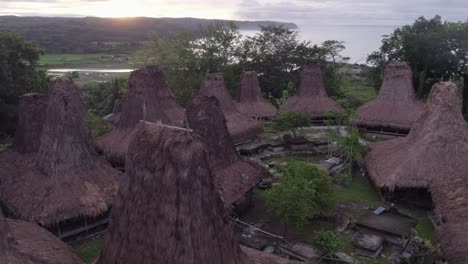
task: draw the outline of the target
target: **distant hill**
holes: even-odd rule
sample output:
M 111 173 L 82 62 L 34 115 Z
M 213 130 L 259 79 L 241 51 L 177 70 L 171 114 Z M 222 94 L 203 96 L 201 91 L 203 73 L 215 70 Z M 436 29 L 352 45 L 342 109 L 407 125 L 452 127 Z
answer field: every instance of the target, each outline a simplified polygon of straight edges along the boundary
M 126 18 L 105 18 L 91 17 L 77 18 L 55 17 L 32 17 L 0 16 L 0 31 L 12 31 L 24 37 L 29 40 L 35 41 L 41 48 L 50 53 L 82 53 L 105 52 L 119 52 L 132 50 L 139 46 L 146 39 L 148 32 L 155 32 L 162 35 L 166 35 L 184 31 L 199 32 L 200 27 L 205 27 L 211 23 L 216 22 L 227 23 L 231 21 L 227 20 L 219 20 L 188 18 L 150 18 L 146 17 Z M 286 23 L 270 21 L 234 21 L 238 26 L 240 30 L 258 30 L 260 25 L 266 26 L 271 25 L 279 26 L 280 25 L 292 29 L 297 29 L 297 25 L 290 23 Z

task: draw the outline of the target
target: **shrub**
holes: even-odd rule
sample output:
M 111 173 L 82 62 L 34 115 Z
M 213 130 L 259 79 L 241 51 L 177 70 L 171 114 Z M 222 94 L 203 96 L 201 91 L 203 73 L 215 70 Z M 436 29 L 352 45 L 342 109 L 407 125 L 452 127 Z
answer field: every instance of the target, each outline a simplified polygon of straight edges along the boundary
M 337 238 L 333 231 L 329 230 L 325 230 L 321 229 L 323 230 L 318 231 L 314 237 L 313 242 L 315 245 L 325 250 L 327 256 L 331 256 L 335 253 L 336 253 L 338 247 Z
M 278 185 L 262 193 L 261 196 L 265 201 L 268 211 L 280 218 L 283 224 L 293 224 L 300 227 L 309 222 L 312 218 L 321 213 L 330 206 L 330 198 L 332 195 L 332 189 L 329 176 L 322 170 L 312 164 L 301 161 L 290 162 L 286 168 L 282 169 L 283 174 Z
M 296 136 L 296 132 L 298 128 L 305 127 L 310 125 L 310 117 L 307 113 L 290 111 L 286 111 L 279 113 L 277 117 L 273 120 L 273 126 L 276 130 L 281 131 L 291 131 L 293 134 L 295 138 Z

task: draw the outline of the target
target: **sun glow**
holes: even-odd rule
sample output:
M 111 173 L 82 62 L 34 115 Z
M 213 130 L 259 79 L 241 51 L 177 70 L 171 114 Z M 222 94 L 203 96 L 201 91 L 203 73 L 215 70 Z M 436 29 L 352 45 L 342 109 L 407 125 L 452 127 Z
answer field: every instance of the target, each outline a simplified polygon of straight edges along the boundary
M 232 15 L 229 9 L 220 10 L 216 8 L 216 11 L 205 6 L 201 6 L 193 4 L 170 4 L 170 2 L 158 1 L 132 1 L 115 0 L 107 2 L 87 2 L 88 7 L 83 8 L 82 12 L 88 13 L 92 16 L 105 17 L 139 17 L 143 16 L 148 17 L 188 17 L 211 18 L 221 18 L 228 19 L 232 17 Z
M 0 5 L 0 15 L 34 15 L 39 13 L 46 16 L 78 16 L 115 17 L 191 17 L 204 18 L 233 19 L 233 4 L 225 4 L 215 1 L 189 1 L 167 0 L 101 0 L 87 1 L 65 0 L 58 0 L 51 2 L 39 2 L 21 1 L 10 1 Z

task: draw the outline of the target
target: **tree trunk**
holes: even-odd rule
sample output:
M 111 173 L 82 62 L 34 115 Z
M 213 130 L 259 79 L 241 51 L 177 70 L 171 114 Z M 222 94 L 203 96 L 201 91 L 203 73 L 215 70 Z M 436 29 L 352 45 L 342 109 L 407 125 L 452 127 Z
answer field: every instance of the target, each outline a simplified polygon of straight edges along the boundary
M 419 71 L 418 82 L 418 87 L 417 96 L 421 98 L 423 96 L 425 87 L 425 83 L 427 72 L 427 70 L 426 69 L 420 72 Z
M 468 74 L 463 74 L 465 75 L 462 75 L 464 80 L 463 83 L 462 97 L 463 103 L 463 110 L 464 114 L 465 112 L 468 107 Z

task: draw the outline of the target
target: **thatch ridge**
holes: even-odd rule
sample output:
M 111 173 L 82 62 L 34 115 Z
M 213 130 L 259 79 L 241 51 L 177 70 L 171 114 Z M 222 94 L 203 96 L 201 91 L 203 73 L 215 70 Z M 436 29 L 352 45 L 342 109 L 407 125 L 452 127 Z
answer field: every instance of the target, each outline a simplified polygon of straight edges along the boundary
M 301 74 L 301 82 L 296 94 L 286 100 L 286 102 L 281 106 L 280 110 L 285 111 L 296 111 L 308 113 L 317 118 L 323 118 L 328 111 L 342 112 L 343 110 L 335 101 L 328 97 L 324 84 L 321 70 L 319 65 L 305 65 Z
M 229 133 L 233 139 L 234 143 L 242 143 L 251 139 L 263 132 L 263 125 L 259 122 L 247 116 L 242 114 L 237 110 L 224 82 L 224 78 L 222 74 L 208 74 L 202 82 L 199 95 L 206 96 L 213 96 L 217 98 L 226 119 Z
M 278 110 L 270 103 L 263 98 L 256 71 L 242 71 L 240 78 L 239 101 L 236 105 L 238 111 L 245 115 L 252 117 L 267 118 L 267 119 L 271 118 L 275 116 Z
M 39 139 L 42 132 L 42 128 L 45 120 L 48 99 L 47 95 L 36 93 L 29 93 L 19 97 L 18 114 L 18 119 L 12 148 L 18 152 L 23 153 L 38 152 L 40 140 Z
M 122 104 L 122 110 L 119 115 L 118 122 L 114 130 L 100 137 L 96 140 L 96 144 L 98 151 L 103 153 L 110 162 L 115 165 L 123 165 L 129 142 L 136 125 L 142 120 L 153 122 L 161 122 L 165 124 L 176 125 L 182 125 L 184 118 L 184 109 L 178 105 L 174 96 L 167 85 L 165 77 L 159 66 L 152 65 L 133 71 L 130 76 L 128 82 L 128 88 Z
M 128 181 L 120 188 L 116 203 L 112 213 L 112 219 L 106 235 L 103 249 L 96 264 L 159 263 L 188 264 L 228 264 L 281 263 L 273 261 L 251 261 L 234 239 L 227 213 L 214 182 L 208 153 L 204 145 L 190 132 L 168 128 L 149 123 L 142 123 L 131 142 L 127 155 L 126 170 Z
M 223 113 L 222 113 L 219 101 L 216 97 L 196 96 L 191 99 L 186 111 L 188 124 L 193 131 L 199 136 L 201 141 L 205 144 L 209 152 L 215 176 L 215 181 L 217 185 L 221 189 L 224 200 L 228 206 L 242 198 L 248 191 L 255 187 L 264 171 L 241 159 L 235 148 L 234 143 L 230 136 Z
M 377 187 L 386 188 L 392 191 L 396 188 L 429 188 L 433 180 L 446 175 L 456 174 L 460 170 L 468 173 L 468 163 L 466 159 L 468 152 L 468 132 L 465 127 L 465 123 L 460 108 L 459 89 L 452 83 L 438 83 L 433 86 L 427 104 L 425 111 L 415 123 L 407 137 L 374 143 L 370 147 L 370 152 L 364 159 L 371 178 Z
M 374 127 L 409 130 L 413 124 L 424 111 L 424 103 L 417 100 L 414 90 L 411 69 L 407 63 L 392 63 L 387 66 L 384 73 L 384 79 L 377 98 L 363 105 L 357 110 L 358 116 L 354 121 L 358 126 Z
M 53 91 L 49 99 L 46 118 L 40 139 L 39 151 L 35 153 L 19 153 L 11 149 L 0 153 L 0 197 L 3 205 L 11 215 L 17 218 L 47 226 L 54 225 L 66 220 L 81 217 L 95 217 L 104 213 L 108 210 L 118 187 L 118 183 L 121 173 L 115 170 L 95 153 L 84 121 L 86 111 L 78 93 L 78 90 L 71 80 L 64 78 L 59 78 L 53 82 Z
M 0 209 L 0 262 L 7 264 L 84 264 L 84 262 L 74 253 L 71 248 L 50 233 L 44 229 L 36 225 L 16 220 L 5 219 Z

